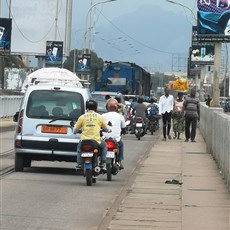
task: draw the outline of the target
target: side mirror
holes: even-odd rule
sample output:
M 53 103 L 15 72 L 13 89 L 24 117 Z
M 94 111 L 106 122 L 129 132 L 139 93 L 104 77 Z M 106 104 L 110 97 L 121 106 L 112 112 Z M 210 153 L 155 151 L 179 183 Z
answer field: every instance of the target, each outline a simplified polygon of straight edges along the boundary
M 15 113 L 13 117 L 13 121 L 16 122 L 18 122 L 19 112 L 19 111 Z

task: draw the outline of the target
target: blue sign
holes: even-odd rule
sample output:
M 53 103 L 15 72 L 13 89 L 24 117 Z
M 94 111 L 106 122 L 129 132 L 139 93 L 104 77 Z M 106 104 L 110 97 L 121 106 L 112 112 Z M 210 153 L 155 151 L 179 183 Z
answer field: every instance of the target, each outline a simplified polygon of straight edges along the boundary
M 77 72 L 90 72 L 91 56 L 90 54 L 82 54 L 84 55 L 79 55 L 78 58 L 77 68 Z
M 12 23 L 12 19 L 6 18 L 0 18 L 0 54 L 8 53 L 10 52 L 11 44 L 11 35 Z
M 62 67 L 63 51 L 63 42 L 61 41 L 47 41 L 46 44 L 46 66 L 49 67 Z

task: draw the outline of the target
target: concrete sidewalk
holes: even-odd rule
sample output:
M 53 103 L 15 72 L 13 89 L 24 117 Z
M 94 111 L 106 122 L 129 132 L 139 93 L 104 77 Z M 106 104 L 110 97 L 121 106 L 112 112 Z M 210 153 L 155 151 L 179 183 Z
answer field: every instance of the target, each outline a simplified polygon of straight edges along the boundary
M 127 189 L 124 197 L 115 213 L 112 214 L 108 212 L 107 216 L 112 215 L 108 229 L 113 230 L 167 230 L 171 229 L 180 230 L 230 230 L 230 195 L 222 179 L 215 162 L 210 154 L 206 154 L 206 145 L 198 129 L 197 131 L 196 143 L 188 142 L 184 142 L 184 140 L 173 140 L 161 141 L 161 135 L 147 157 L 141 162 L 135 173 L 134 183 Z M 179 182 L 184 183 L 181 185 L 174 182 Z

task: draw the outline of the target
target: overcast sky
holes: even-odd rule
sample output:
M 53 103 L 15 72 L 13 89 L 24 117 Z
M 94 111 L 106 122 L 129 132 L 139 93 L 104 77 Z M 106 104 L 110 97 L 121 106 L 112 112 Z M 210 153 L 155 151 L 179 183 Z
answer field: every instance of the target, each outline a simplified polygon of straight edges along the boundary
M 187 6 L 185 7 L 175 4 L 169 3 L 165 0 L 118 0 L 108 3 L 99 4 L 92 8 L 92 22 L 93 28 L 91 32 L 92 36 L 91 47 L 99 56 L 105 60 L 114 61 L 125 61 L 134 62 L 150 71 L 160 71 L 181 70 L 185 67 L 185 58 L 191 45 L 191 32 L 192 26 L 196 23 L 194 19 L 197 11 L 196 0 L 174 0 L 178 3 Z M 53 38 L 54 34 L 54 29 L 52 26 L 55 16 L 57 0 L 12 0 L 12 15 L 17 25 L 13 32 L 14 41 L 12 43 L 12 48 L 16 50 L 18 46 L 28 51 L 36 48 L 41 50 L 39 41 L 43 38 L 42 45 L 46 39 L 49 40 Z M 90 8 L 91 0 L 73 0 L 72 34 L 71 45 L 71 49 L 75 48 L 80 49 L 84 49 L 84 36 L 87 18 L 86 15 Z M 63 31 L 64 19 L 63 15 L 65 11 L 65 0 L 59 0 L 59 9 L 58 31 L 61 37 Z M 106 0 L 92 0 L 92 5 Z M 7 17 L 7 10 L 3 8 L 2 15 Z M 1 1 L 6 4 L 8 0 Z M 44 48 L 41 53 L 45 50 Z
M 169 71 L 173 68 L 178 70 L 186 65 L 184 57 L 187 55 L 189 46 L 191 45 L 191 32 L 192 24 L 196 23 L 194 19 L 197 11 L 196 0 L 174 0 L 176 2 L 186 6 L 186 7 L 170 3 L 165 0 L 117 0 L 117 1 L 101 4 L 94 7 L 97 9 L 93 20 L 95 23 L 94 27 L 95 37 L 91 44 L 91 48 L 94 48 L 97 54 L 105 60 L 118 61 L 130 61 L 140 65 L 146 68 L 150 71 Z M 91 0 L 76 0 L 74 4 L 73 31 L 72 47 L 80 48 L 84 46 L 84 37 L 86 17 L 86 13 L 89 9 Z M 99 1 L 94 0 L 93 4 Z

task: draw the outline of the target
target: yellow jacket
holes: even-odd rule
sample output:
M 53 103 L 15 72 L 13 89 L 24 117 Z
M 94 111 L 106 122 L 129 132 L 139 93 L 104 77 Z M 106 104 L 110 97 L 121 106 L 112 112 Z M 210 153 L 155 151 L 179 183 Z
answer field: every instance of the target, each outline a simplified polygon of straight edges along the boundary
M 101 129 L 105 129 L 107 132 L 107 126 L 104 119 L 101 115 L 97 113 L 92 110 L 91 110 L 80 116 L 76 123 L 74 127 L 74 131 L 75 133 L 80 129 L 82 129 L 82 133 L 80 139 L 82 140 L 87 139 L 91 139 L 95 140 L 99 143 L 101 143 L 101 139 L 100 132 Z

